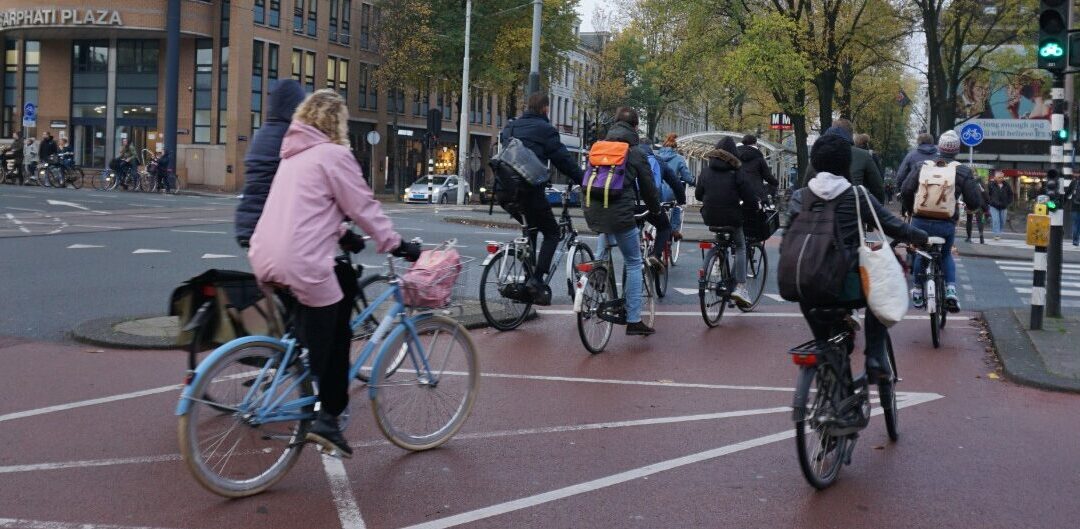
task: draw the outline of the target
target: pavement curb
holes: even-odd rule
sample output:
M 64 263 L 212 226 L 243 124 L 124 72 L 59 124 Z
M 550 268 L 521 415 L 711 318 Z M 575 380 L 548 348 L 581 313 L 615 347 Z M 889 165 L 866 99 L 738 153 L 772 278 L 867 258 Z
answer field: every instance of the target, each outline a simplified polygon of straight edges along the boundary
M 957 239 L 954 244 L 961 256 L 966 257 L 997 259 L 1023 260 L 1028 261 L 1033 259 L 1034 251 L 1025 249 L 1003 247 L 999 246 L 963 242 L 962 239 Z M 1063 258 L 1062 262 L 1071 264 L 1080 263 L 1080 253 L 1075 252 L 1063 251 Z M 1063 244 L 1072 244 L 1067 239 Z
M 109 317 L 93 319 L 79 323 L 70 332 L 72 339 L 81 343 L 103 347 L 122 349 L 173 350 L 182 349 L 187 344 L 180 344 L 174 339 L 143 336 L 119 332 L 114 330 L 115 325 L 128 321 L 151 318 L 158 315 L 145 315 L 136 317 Z
M 1039 355 L 1024 326 L 1017 318 L 1012 308 L 986 310 L 979 315 L 987 324 L 991 341 L 1003 367 L 1003 371 L 1008 379 L 1019 384 L 1046 390 L 1076 393 L 1080 393 L 1080 381 L 1073 380 L 1055 375 L 1049 372 Z

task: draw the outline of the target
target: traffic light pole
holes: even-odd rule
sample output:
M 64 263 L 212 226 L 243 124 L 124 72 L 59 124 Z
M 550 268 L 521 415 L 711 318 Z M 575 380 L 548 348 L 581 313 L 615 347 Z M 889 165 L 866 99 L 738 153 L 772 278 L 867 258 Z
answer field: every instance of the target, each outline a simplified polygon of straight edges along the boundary
M 1058 206 L 1049 212 L 1050 222 L 1049 245 L 1047 249 L 1046 292 L 1046 301 L 1045 312 L 1048 317 L 1061 317 L 1061 287 L 1063 228 L 1063 213 L 1061 201 L 1061 179 L 1059 175 L 1054 183 L 1048 182 L 1047 186 L 1050 198 Z M 1071 173 L 1071 167 L 1065 163 L 1064 150 L 1065 139 L 1058 133 L 1065 127 L 1065 116 L 1068 111 L 1065 96 L 1065 72 L 1058 71 L 1054 73 L 1053 87 L 1051 93 L 1053 100 L 1053 113 L 1051 118 L 1052 140 L 1050 158 L 1051 167 L 1058 170 L 1058 175 Z

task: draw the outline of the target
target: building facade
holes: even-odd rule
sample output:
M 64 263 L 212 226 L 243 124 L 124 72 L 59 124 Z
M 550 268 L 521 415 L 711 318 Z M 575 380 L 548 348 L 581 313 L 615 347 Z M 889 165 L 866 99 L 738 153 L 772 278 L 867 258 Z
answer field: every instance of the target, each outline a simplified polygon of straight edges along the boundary
M 249 140 L 266 118 L 268 92 L 277 79 L 296 78 L 308 92 L 327 87 L 341 92 L 350 109 L 350 142 L 367 178 L 377 192 L 396 192 L 427 172 L 427 159 L 433 160 L 436 173 L 457 173 L 458 101 L 451 87 L 426 86 L 402 91 L 379 90 L 372 79 L 380 60 L 376 34 L 380 16 L 374 4 L 358 0 L 182 0 L 177 165 L 177 173 L 188 183 L 229 192 L 243 186 L 243 159 Z M 39 137 L 47 130 L 72 142 L 78 164 L 92 168 L 105 167 L 126 137 L 142 152 L 158 150 L 164 141 L 166 0 L 116 0 L 89 4 L 74 0 L 3 0 L 0 4 L 0 39 L 4 43 L 2 92 L 0 96 L 0 142 L 18 130 Z M 471 179 L 480 179 L 490 153 L 493 138 L 505 120 L 504 106 L 497 95 L 476 90 L 469 99 L 470 159 L 466 165 Z M 426 136 L 429 109 L 433 107 L 441 111 L 441 133 L 432 140 Z M 28 104 L 36 108 L 36 118 L 24 121 Z

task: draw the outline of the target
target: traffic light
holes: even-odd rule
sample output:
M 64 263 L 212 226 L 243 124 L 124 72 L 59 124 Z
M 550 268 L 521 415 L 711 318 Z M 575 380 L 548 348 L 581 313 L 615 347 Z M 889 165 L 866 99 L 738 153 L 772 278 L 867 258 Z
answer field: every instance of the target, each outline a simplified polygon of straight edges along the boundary
M 1039 38 L 1037 51 L 1039 68 L 1054 71 L 1063 71 L 1068 61 L 1066 48 L 1069 44 L 1068 26 L 1067 19 L 1069 6 L 1067 0 L 1041 0 L 1039 14 Z
M 1058 131 L 1056 133 L 1062 144 L 1067 143 L 1070 139 L 1070 120 L 1067 114 L 1064 118 L 1063 127 Z

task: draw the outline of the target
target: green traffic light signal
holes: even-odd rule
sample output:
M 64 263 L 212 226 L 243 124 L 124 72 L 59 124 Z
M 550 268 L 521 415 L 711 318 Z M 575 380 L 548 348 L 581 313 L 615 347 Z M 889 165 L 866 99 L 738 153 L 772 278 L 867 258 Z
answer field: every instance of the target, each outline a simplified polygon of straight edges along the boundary
M 1057 132 L 1058 136 L 1061 140 L 1066 141 L 1069 139 L 1069 131 L 1066 129 L 1062 129 L 1058 131 Z
M 1057 208 L 1056 202 L 1053 200 L 1048 200 L 1045 204 L 1049 212 L 1055 211 Z
M 1064 48 L 1059 42 L 1053 41 L 1048 41 L 1043 43 L 1039 50 L 1040 57 L 1047 58 L 1059 58 L 1064 56 Z

